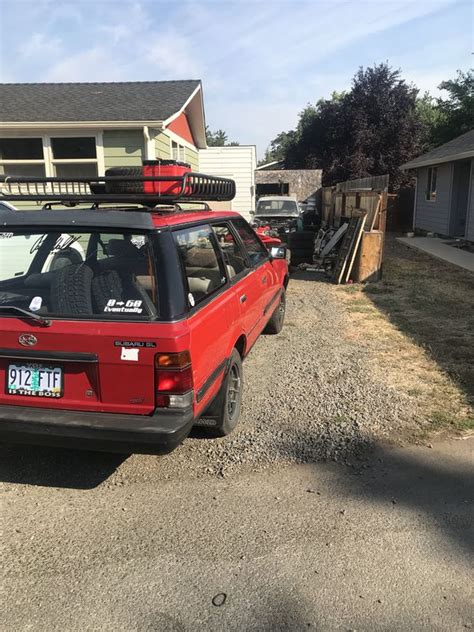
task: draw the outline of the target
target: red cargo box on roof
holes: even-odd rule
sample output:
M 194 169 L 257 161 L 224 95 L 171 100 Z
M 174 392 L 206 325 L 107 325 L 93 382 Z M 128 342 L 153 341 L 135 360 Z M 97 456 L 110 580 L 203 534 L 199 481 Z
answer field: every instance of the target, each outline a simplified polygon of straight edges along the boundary
M 191 166 L 187 163 L 170 160 L 148 160 L 143 162 L 143 177 L 163 177 L 182 176 L 186 173 L 191 172 Z M 180 195 L 182 184 L 181 180 L 174 181 L 144 181 L 144 193 L 164 195 Z M 186 185 L 184 193 L 187 194 L 191 193 L 191 185 Z

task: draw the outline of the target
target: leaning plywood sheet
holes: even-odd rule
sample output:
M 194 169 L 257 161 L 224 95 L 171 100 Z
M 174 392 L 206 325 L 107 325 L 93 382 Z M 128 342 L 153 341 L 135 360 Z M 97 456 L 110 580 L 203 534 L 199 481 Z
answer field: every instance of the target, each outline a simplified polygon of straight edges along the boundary
M 333 279 L 336 284 L 340 284 L 345 278 L 345 274 L 346 268 L 350 260 L 353 262 L 352 254 L 357 240 L 357 246 L 360 240 L 360 236 L 364 226 L 366 215 L 365 213 L 351 218 L 346 231 L 344 237 L 337 259 L 333 275 Z
M 347 283 L 350 277 L 351 272 L 353 267 L 354 261 L 358 251 L 361 240 L 362 235 L 364 231 L 364 226 L 366 222 L 366 218 L 362 217 L 359 225 L 357 228 L 352 249 L 347 263 L 344 271 L 343 276 L 345 283 Z

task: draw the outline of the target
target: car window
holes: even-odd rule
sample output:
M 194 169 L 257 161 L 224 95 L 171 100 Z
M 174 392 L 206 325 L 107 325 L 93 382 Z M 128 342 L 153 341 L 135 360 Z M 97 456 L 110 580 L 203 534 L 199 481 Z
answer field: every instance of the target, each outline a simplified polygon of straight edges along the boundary
M 229 227 L 226 223 L 222 225 L 213 225 L 213 229 L 221 249 L 226 267 L 227 274 L 230 279 L 238 275 L 248 268 L 244 252 L 241 246 L 236 240 Z
M 21 308 L 36 312 L 40 315 L 55 317 L 107 319 L 148 320 L 157 316 L 157 295 L 151 247 L 145 234 L 134 235 L 127 233 L 102 234 L 96 230 L 92 229 L 74 233 L 67 233 L 57 230 L 44 233 L 26 232 L 19 234 L 0 232 L 0 305 Z
M 226 278 L 215 235 L 209 224 L 204 226 L 192 227 L 174 232 L 174 237 L 177 244 L 185 273 L 188 287 L 188 302 L 193 307 L 226 283 Z
M 265 260 L 268 259 L 268 252 L 264 245 L 262 244 L 253 230 L 244 220 L 234 220 L 234 225 L 245 247 L 252 265 L 256 265 Z

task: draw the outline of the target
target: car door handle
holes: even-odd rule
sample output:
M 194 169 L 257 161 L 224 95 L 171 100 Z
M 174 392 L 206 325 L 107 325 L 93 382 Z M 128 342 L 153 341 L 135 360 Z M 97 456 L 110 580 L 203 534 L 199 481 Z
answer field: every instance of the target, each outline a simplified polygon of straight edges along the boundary
M 240 301 L 241 303 L 245 303 L 247 299 L 246 295 L 245 294 L 240 296 Z
M 264 284 L 267 282 L 267 277 L 268 276 L 264 275 L 261 280 L 263 285 Z

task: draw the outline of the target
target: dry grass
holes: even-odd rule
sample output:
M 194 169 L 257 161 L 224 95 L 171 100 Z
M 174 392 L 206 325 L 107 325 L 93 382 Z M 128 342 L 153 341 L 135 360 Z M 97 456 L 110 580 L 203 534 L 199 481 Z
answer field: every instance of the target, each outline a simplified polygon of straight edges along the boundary
M 376 284 L 341 286 L 338 290 L 346 302 L 352 325 L 346 335 L 350 338 L 364 339 L 370 347 L 377 346 L 376 364 L 387 383 L 409 396 L 413 402 L 414 415 L 420 427 L 419 436 L 424 437 L 434 432 L 474 430 L 474 275 L 406 247 L 392 238 L 387 238 L 383 281 Z

